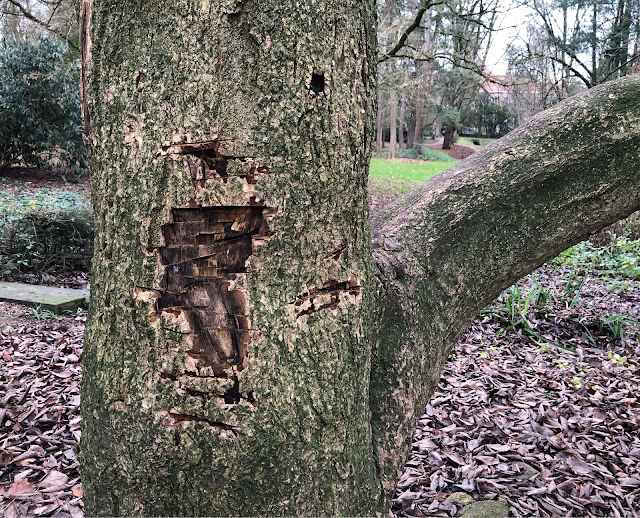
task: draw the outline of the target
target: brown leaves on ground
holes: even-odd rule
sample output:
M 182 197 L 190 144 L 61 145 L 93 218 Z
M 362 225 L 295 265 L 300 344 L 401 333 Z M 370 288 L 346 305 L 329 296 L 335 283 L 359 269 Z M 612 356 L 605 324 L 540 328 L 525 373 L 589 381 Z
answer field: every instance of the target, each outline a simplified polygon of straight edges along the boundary
M 394 503 L 395 513 L 405 516 L 459 516 L 461 510 L 446 498 L 453 493 L 465 492 L 477 500 L 501 499 L 506 501 L 512 516 L 614 516 L 637 517 L 640 513 L 640 406 L 639 399 L 640 373 L 638 340 L 615 338 L 611 331 L 591 324 L 598 318 L 616 313 L 637 318 L 637 302 L 640 298 L 640 283 L 631 281 L 617 294 L 608 293 L 606 285 L 589 281 L 585 285 L 580 303 L 571 308 L 564 300 L 549 302 L 544 308 L 529 312 L 530 333 L 520 325 L 504 333 L 505 325 L 494 313 L 487 313 L 476 321 L 454 349 L 435 393 L 419 423 L 412 454 L 398 485 L 398 496 Z M 549 289 L 564 282 L 542 270 L 537 278 Z M 572 353 L 549 344 L 546 337 L 578 351 Z
M 637 319 L 640 282 L 602 283 L 587 281 L 576 299 L 575 289 L 568 299 L 579 301 L 573 306 L 560 296 L 527 313 L 527 329 L 521 323 L 510 328 L 499 311 L 504 299 L 478 319 L 456 346 L 435 393 L 419 423 L 411 456 L 399 483 L 393 512 L 402 516 L 459 516 L 475 500 L 504 500 L 513 516 L 638 516 L 640 507 L 640 423 L 638 343 L 634 326 L 622 325 L 626 337 L 617 339 L 610 328 L 596 324 L 604 315 L 623 314 Z M 82 513 L 82 488 L 74 449 L 80 436 L 78 415 L 81 346 L 84 317 L 34 321 L 24 308 L 0 303 L 0 511 L 8 518 L 30 516 L 81 517 Z M 537 284 L 549 292 L 566 292 L 567 276 L 548 269 L 536 272 Z M 551 340 L 578 352 L 572 353 L 549 344 Z M 522 282 L 522 290 L 531 289 L 531 281 Z
M 39 322 L 29 318 L 26 308 L 2 304 L 0 315 L 0 511 L 6 518 L 15 518 L 29 516 L 82 517 L 82 488 L 74 449 L 80 437 L 79 397 L 80 363 L 85 316 L 55 319 L 48 318 Z

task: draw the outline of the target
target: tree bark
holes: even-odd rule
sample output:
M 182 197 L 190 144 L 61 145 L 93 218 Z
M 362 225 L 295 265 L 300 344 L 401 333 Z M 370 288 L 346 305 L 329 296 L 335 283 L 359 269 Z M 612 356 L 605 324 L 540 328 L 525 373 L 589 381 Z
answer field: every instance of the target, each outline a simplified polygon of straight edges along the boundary
M 412 149 L 415 141 L 414 133 L 415 127 L 415 115 L 411 109 L 409 111 L 409 115 L 407 119 L 407 148 Z
M 455 133 L 456 129 L 455 127 L 450 125 L 446 125 L 444 129 L 444 135 L 442 149 L 448 150 L 452 148 Z
M 596 87 L 583 95 L 573 97 L 540 114 L 511 133 L 422 185 L 389 209 L 379 228 L 373 228 L 375 258 L 380 268 L 384 292 L 371 381 L 372 423 L 383 480 L 389 487 L 409 449 L 416 419 L 422 412 L 438 380 L 450 349 L 481 309 L 515 281 L 597 230 L 640 209 L 640 76 L 633 76 Z
M 417 141 L 419 150 L 421 150 L 421 148 L 423 141 L 422 137 L 423 129 L 424 100 L 424 94 L 421 90 L 418 95 L 416 105 L 416 111 L 414 131 L 413 132 L 414 140 Z
M 406 113 L 406 100 L 403 96 L 400 103 L 400 108 L 398 130 L 398 140 L 400 149 L 406 149 L 405 141 L 404 136 L 404 129 Z
M 396 92 L 392 89 L 389 94 L 390 127 L 389 157 L 391 159 L 396 159 L 397 135 L 397 104 L 398 104 Z
M 612 83 L 556 107 L 397 202 L 375 233 L 375 263 L 367 218 L 367 164 L 374 135 L 375 81 L 375 4 L 372 0 L 302 3 L 296 1 L 122 2 L 84 0 L 82 11 L 82 91 L 96 227 L 91 300 L 83 357 L 81 463 L 86 514 L 93 516 L 182 515 L 370 515 L 384 512 L 407 452 L 416 421 L 439 376 L 450 347 L 478 310 L 502 289 L 572 243 L 640 206 L 639 180 L 640 106 L 638 78 Z
M 375 3 L 371 0 L 302 3 L 292 0 L 144 1 L 83 1 L 83 92 L 96 228 L 91 301 L 83 360 L 81 457 L 85 506 L 88 515 L 357 515 L 374 513 L 380 503 L 368 415 L 372 314 L 377 305 L 367 208 L 367 167 L 374 135 L 376 62 Z
M 378 92 L 377 118 L 376 125 L 376 135 L 375 150 L 379 152 L 383 149 L 384 145 L 383 134 L 384 116 L 383 118 L 384 110 L 384 101 L 382 92 Z

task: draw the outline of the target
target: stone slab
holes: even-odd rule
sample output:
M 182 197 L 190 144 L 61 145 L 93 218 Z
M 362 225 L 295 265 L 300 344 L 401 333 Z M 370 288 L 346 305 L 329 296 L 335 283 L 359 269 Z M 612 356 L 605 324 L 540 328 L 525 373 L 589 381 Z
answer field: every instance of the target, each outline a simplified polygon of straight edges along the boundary
M 460 516 L 462 518 L 509 518 L 509 510 L 508 506 L 505 502 L 498 500 L 487 500 L 485 501 L 478 501 L 467 506 L 465 506 Z
M 82 290 L 16 283 L 6 282 L 0 282 L 0 301 L 38 307 L 49 310 L 55 313 L 59 314 L 65 311 L 75 311 L 80 307 L 87 307 L 90 293 L 86 290 Z

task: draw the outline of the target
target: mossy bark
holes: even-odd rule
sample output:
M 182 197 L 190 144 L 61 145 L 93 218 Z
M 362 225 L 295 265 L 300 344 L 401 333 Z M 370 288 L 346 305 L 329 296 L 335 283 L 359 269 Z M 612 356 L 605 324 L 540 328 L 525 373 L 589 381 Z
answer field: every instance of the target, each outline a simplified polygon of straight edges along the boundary
M 83 55 L 82 93 L 96 223 L 91 303 L 83 357 L 81 466 L 87 515 L 367 515 L 383 511 L 407 451 L 415 420 L 439 376 L 450 345 L 479 308 L 505 286 L 571 242 L 637 206 L 638 80 L 621 83 L 561 108 L 420 190 L 392 209 L 376 243 L 377 268 L 373 259 L 367 213 L 367 168 L 375 111 L 375 5 L 373 1 L 220 0 L 116 2 L 112 0 L 84 0 L 81 28 Z M 621 185 L 627 199 L 616 199 Z M 604 123 L 607 137 L 598 141 Z
M 96 224 L 91 303 L 83 361 L 81 457 L 85 504 L 88 515 L 353 515 L 375 511 L 380 491 L 371 448 L 368 399 L 372 313 L 376 291 L 367 215 L 367 169 L 375 115 L 375 6 L 373 1 L 310 2 L 253 0 L 143 1 L 84 0 L 83 13 L 83 81 L 85 122 Z

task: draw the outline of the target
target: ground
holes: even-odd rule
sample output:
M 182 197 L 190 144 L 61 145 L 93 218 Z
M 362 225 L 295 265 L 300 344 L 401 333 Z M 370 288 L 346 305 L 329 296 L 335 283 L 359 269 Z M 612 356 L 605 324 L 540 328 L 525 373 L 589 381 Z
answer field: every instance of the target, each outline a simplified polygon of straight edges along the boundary
M 578 262 L 567 257 L 542 268 L 506 292 L 481 314 L 453 350 L 439 385 L 416 430 L 412 454 L 399 481 L 392 512 L 398 516 L 478 516 L 482 513 L 547 516 L 638 516 L 640 507 L 640 405 L 637 398 L 640 381 L 638 326 L 640 283 L 604 262 L 602 268 L 588 272 Z M 0 303 L 0 509 L 7 517 L 39 516 L 82 517 L 82 487 L 74 449 L 80 434 L 78 408 L 84 313 L 54 317 L 35 309 Z M 372 218 L 378 217 L 382 208 L 407 188 L 405 181 L 371 177 Z M 612 239 L 605 231 L 592 239 L 605 245 Z M 48 280 L 60 283 L 64 276 Z

